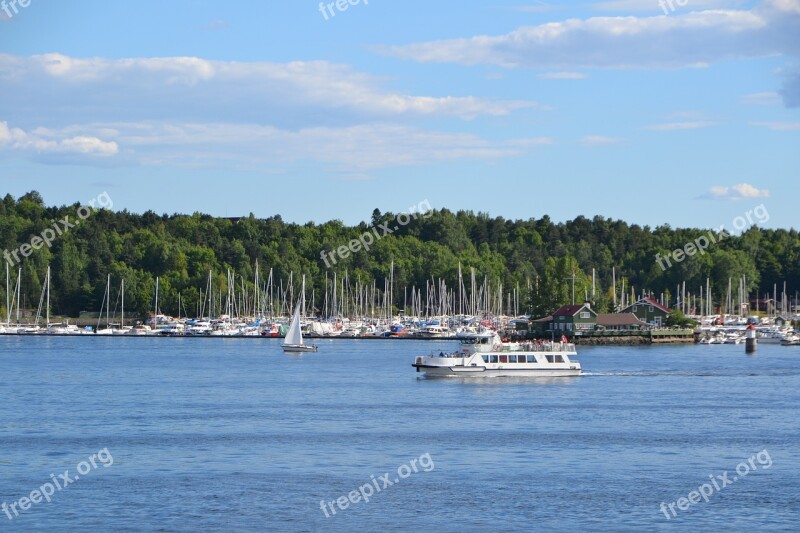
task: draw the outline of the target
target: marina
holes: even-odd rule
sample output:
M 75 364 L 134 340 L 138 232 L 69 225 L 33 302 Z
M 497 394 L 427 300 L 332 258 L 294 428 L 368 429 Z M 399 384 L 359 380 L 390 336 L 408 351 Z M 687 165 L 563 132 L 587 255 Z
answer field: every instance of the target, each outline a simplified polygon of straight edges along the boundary
M 0 184 L 0 251 L 6 266 L 0 289 L 0 527 L 11 532 L 165 532 L 393 533 L 797 531 L 800 518 L 800 237 L 796 196 L 800 138 L 800 0 L 659 0 L 472 2 L 333 0 L 327 2 L 199 1 L 75 2 L 0 0 Z

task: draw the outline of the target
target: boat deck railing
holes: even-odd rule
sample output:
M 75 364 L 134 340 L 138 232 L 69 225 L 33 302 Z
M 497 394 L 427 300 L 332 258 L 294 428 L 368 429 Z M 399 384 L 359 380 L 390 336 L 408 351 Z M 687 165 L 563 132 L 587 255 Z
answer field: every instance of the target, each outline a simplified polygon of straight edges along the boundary
M 532 352 L 536 353 L 541 352 L 572 353 L 576 353 L 575 343 L 548 342 L 544 342 L 540 344 L 536 342 L 529 342 L 527 343 L 503 344 L 496 344 L 492 346 L 490 350 L 483 350 L 476 353 L 517 353 Z M 471 357 L 473 352 L 458 352 L 433 351 L 430 355 L 436 357 L 454 358 Z
M 549 342 L 542 342 L 541 344 L 537 342 L 524 342 L 526 343 L 506 344 L 502 344 L 494 351 L 507 352 L 575 352 L 575 343 Z

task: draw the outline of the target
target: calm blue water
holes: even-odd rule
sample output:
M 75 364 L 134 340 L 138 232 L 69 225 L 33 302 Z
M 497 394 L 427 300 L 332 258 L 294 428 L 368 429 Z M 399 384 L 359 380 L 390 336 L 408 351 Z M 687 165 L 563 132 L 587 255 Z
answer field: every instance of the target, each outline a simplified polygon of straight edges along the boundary
M 237 531 L 337 531 L 696 530 L 702 528 L 734 530 L 797 530 L 800 502 L 800 348 L 762 345 L 754 358 L 744 355 L 744 346 L 590 347 L 579 349 L 586 376 L 547 381 L 424 379 L 411 368 L 412 356 L 443 345 L 411 341 L 322 340 L 319 354 L 283 356 L 277 341 L 262 339 L 90 338 L 0 337 L 0 503 L 15 503 L 66 470 L 73 477 L 80 462 L 87 474 L 12 520 L 0 513 L 0 531 L 86 530 Z M 738 464 L 765 450 L 750 473 L 696 504 L 667 521 L 658 505 L 677 501 L 725 470 L 731 479 Z M 360 501 L 326 518 L 319 501 L 333 501 L 389 473 L 392 483 L 414 458 L 418 471 L 375 493 L 368 503 Z

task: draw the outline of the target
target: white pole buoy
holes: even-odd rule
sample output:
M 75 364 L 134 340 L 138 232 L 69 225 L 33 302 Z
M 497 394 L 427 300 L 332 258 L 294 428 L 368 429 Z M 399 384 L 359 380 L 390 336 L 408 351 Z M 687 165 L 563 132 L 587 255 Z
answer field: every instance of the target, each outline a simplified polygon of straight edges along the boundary
M 751 354 L 756 351 L 757 343 L 756 332 L 754 324 L 751 323 L 747 328 L 745 341 L 746 347 L 746 353 Z

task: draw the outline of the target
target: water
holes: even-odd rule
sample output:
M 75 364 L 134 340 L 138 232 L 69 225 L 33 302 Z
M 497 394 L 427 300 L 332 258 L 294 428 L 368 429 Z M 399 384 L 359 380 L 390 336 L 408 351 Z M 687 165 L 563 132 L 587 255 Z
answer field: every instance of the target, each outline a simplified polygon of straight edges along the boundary
M 796 530 L 800 511 L 800 348 L 762 345 L 755 356 L 746 356 L 742 345 L 579 348 L 585 376 L 546 380 L 499 379 L 424 379 L 410 366 L 414 355 L 453 344 L 406 341 L 322 340 L 319 353 L 286 357 L 273 339 L 0 337 L 0 503 L 12 504 L 66 471 L 73 477 L 80 462 L 86 475 L 11 520 L 0 513 L 0 529 L 12 531 L 95 530 L 102 531 L 343 531 L 694 530 L 711 527 L 738 530 Z M 745 476 L 681 511 L 668 520 L 658 506 L 676 501 L 727 470 L 731 479 L 737 466 L 758 454 Z M 369 483 L 375 495 L 341 510 L 334 501 Z M 319 503 L 328 500 L 338 513 L 327 518 Z M 386 472 L 392 487 L 379 480 Z

